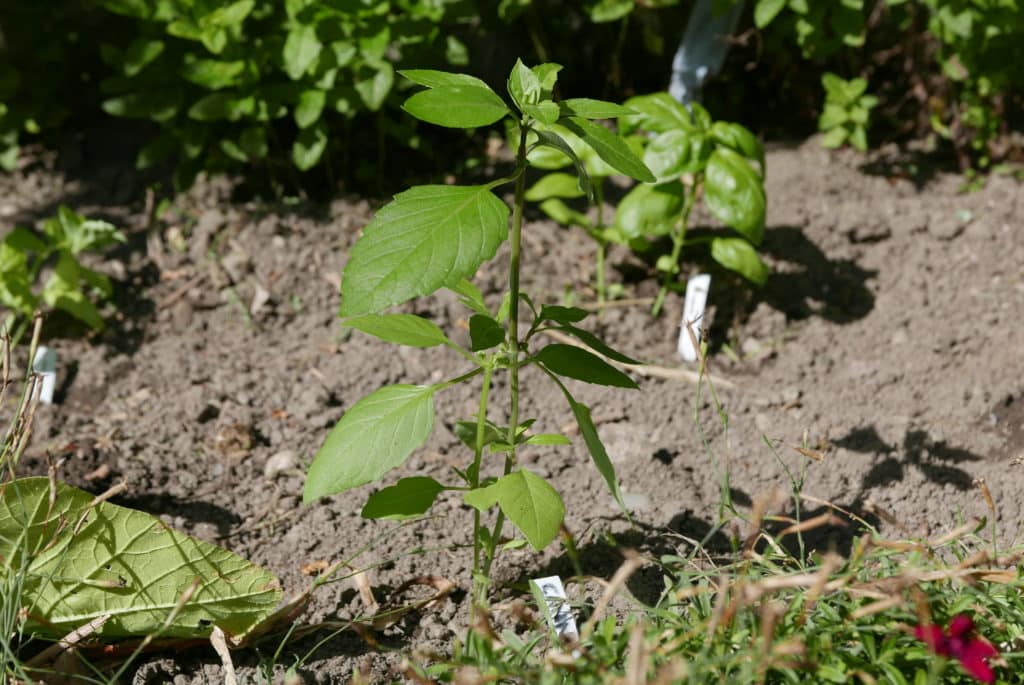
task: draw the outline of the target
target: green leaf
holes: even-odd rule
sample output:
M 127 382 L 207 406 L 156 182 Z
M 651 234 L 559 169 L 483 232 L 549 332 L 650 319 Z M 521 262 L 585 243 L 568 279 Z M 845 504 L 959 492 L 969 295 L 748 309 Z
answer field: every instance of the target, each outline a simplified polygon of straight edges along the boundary
M 323 90 L 309 89 L 302 92 L 300 96 L 299 101 L 294 111 L 294 119 L 296 124 L 299 128 L 304 129 L 310 126 L 318 121 L 323 110 L 326 100 L 326 94 Z
M 506 335 L 505 329 L 489 315 L 475 314 L 470 317 L 469 322 L 472 352 L 491 348 L 505 341 Z
M 528 437 L 522 444 L 543 446 L 556 445 L 567 445 L 571 444 L 571 440 L 562 434 L 553 433 L 549 434 L 537 434 Z
M 626 16 L 632 12 L 635 4 L 635 0 L 598 0 L 595 2 L 591 2 L 587 12 L 594 23 L 604 23 L 616 21 Z
M 345 491 L 380 479 L 384 474 L 402 464 L 416 448 L 423 444 L 430 435 L 434 421 L 433 395 L 437 390 L 437 386 L 393 385 L 381 388 L 360 400 L 347 411 L 332 430 L 317 454 L 308 472 L 303 495 L 304 502 L 308 503 L 325 496 Z
M 578 402 L 563 388 L 565 394 L 589 453 L 597 469 L 604 479 L 613 497 L 622 509 L 626 510 L 613 464 L 599 436 L 588 406 Z
M 666 91 L 653 94 L 638 96 L 628 99 L 623 105 L 639 114 L 625 117 L 620 121 L 624 129 L 623 134 L 637 127 L 641 128 L 652 133 L 662 133 L 666 131 L 678 129 L 688 131 L 692 131 L 695 127 L 690 114 L 685 107 L 672 98 Z
M 194 103 L 188 111 L 188 116 L 192 119 L 199 121 L 216 121 L 221 120 L 236 121 L 253 113 L 255 105 L 255 100 L 251 95 L 245 96 L 228 91 L 218 91 L 205 96 Z
M 577 177 L 563 172 L 555 172 L 543 176 L 530 188 L 526 191 L 524 196 L 527 201 L 538 202 L 553 197 L 572 199 L 581 197 L 586 194 L 580 189 Z
M 713 144 L 703 133 L 674 129 L 656 135 L 648 144 L 643 154 L 644 162 L 660 182 L 676 180 L 683 174 L 702 172 L 713 149 Z
M 129 94 L 104 100 L 102 104 L 103 110 L 113 116 L 129 118 L 150 119 L 157 122 L 167 121 L 175 116 L 179 111 L 182 101 L 182 94 L 178 89 L 170 88 L 159 90 Z
M 758 0 L 754 9 L 754 19 L 755 25 L 758 29 L 762 29 L 769 25 L 787 4 L 787 0 Z
M 760 244 L 763 236 L 766 208 L 766 200 L 762 179 L 743 156 L 727 148 L 717 148 L 709 160 L 705 176 L 705 201 L 712 215 L 720 221 L 736 230 L 755 245 Z
M 410 314 L 366 314 L 361 316 L 352 317 L 345 320 L 344 325 L 391 343 L 421 348 L 426 348 L 448 343 L 448 338 L 436 324 L 421 317 Z
M 558 120 L 561 115 L 561 111 L 558 105 L 552 101 L 546 101 L 536 104 L 528 104 L 521 107 L 522 111 L 543 124 L 548 125 L 554 125 Z
M 509 76 L 507 87 L 509 94 L 522 111 L 525 105 L 537 105 L 540 101 L 542 88 L 540 81 L 534 72 L 523 64 L 518 58 Z
M 611 359 L 620 363 L 634 365 L 639 364 L 640 362 L 617 351 L 609 346 L 592 333 L 569 324 L 564 324 L 559 327 L 559 330 L 571 335 L 579 340 L 595 351 Z
M 537 162 L 535 155 L 528 155 L 528 159 L 532 165 L 542 168 L 560 168 L 569 163 L 573 164 L 577 173 L 579 186 L 589 198 L 593 199 L 593 189 L 589 175 L 583 162 L 566 140 L 557 133 L 553 131 L 538 130 L 534 132 L 537 136 L 539 146 L 550 148 L 559 152 L 567 158 L 568 162 L 559 162 L 552 166 L 545 166 Z
M 685 202 L 683 186 L 677 181 L 656 185 L 637 185 L 621 200 L 616 211 L 616 224 L 626 238 L 630 239 L 645 236 L 668 235 L 681 216 Z
M 590 227 L 591 224 L 589 218 L 584 214 L 572 209 L 561 200 L 557 198 L 550 198 L 540 203 L 539 207 L 545 214 L 555 221 L 566 226 L 573 226 Z
M 711 256 L 719 264 L 739 274 L 756 285 L 763 285 L 767 280 L 770 274 L 770 270 L 760 258 L 753 246 L 743 238 L 730 237 L 726 238 L 715 238 L 711 243 Z
M 540 551 L 556 538 L 564 519 L 565 510 L 563 501 L 557 491 L 542 478 L 522 468 L 500 478 L 490 486 L 469 491 L 464 496 L 464 501 L 478 510 L 485 510 L 496 504 L 507 517 L 523 534 L 534 549 Z
M 763 177 L 765 172 L 765 155 L 762 143 L 747 129 L 739 124 L 724 122 L 715 122 L 711 129 L 711 136 L 716 142 L 737 152 L 751 160 L 757 162 Z
M 477 432 L 477 425 L 476 421 L 457 421 L 453 431 L 457 438 L 468 448 L 472 450 L 475 449 Z M 506 428 L 501 428 L 489 420 L 485 422 L 482 446 L 486 447 L 491 444 L 505 440 L 508 432 Z
M 534 358 L 555 374 L 595 384 L 635 389 L 639 386 L 628 376 L 587 350 L 571 345 L 555 343 L 542 348 Z
M 202 22 L 212 25 L 226 28 L 231 27 L 236 27 L 241 24 L 254 8 L 255 4 L 255 0 L 237 0 L 237 1 L 217 9 L 203 17 Z
M 185 79 L 201 87 L 211 90 L 218 90 L 237 85 L 240 81 L 240 76 L 244 73 L 246 64 L 244 60 L 227 61 L 208 59 L 192 59 L 186 61 L 179 71 L 180 75 Z
M 554 63 L 543 63 L 532 67 L 532 70 L 538 79 L 541 85 L 541 97 L 546 100 L 552 96 L 552 92 L 557 82 L 558 74 L 563 68 L 561 65 Z
M 253 126 L 243 130 L 239 139 L 239 146 L 249 159 L 260 159 L 266 157 L 268 153 L 267 132 L 263 126 Z
M 22 252 L 33 252 L 41 256 L 48 254 L 50 249 L 47 243 L 28 229 L 21 227 L 16 227 L 3 238 L 3 243 Z M 6 265 L 0 265 L 0 271 L 7 271 Z
M 407 99 L 402 106 L 405 111 L 423 121 L 450 128 L 474 128 L 489 125 L 503 118 L 509 111 L 504 102 L 491 89 L 475 86 L 462 85 L 439 87 L 417 93 Z
M 307 171 L 317 164 L 325 151 L 328 140 L 327 125 L 321 120 L 314 126 L 301 130 L 293 143 L 292 150 L 292 158 L 295 165 L 300 171 Z
M 480 314 L 489 316 L 490 312 L 483 298 L 481 291 L 471 282 L 464 278 L 453 284 L 447 287 L 461 297 L 460 300 L 464 306 L 473 311 Z
M 848 121 L 849 117 L 847 110 L 838 104 L 826 102 L 823 111 L 819 118 L 818 125 L 819 130 L 824 131 L 840 126 Z
M 850 143 L 858 150 L 862 152 L 866 152 L 868 148 L 868 144 L 865 127 L 861 126 L 855 126 L 850 136 Z
M 134 76 L 151 63 L 163 52 L 165 45 L 163 41 L 139 38 L 131 43 L 125 51 L 122 64 L 123 72 L 128 76 Z
M 469 75 L 435 70 L 399 70 L 399 74 L 416 84 L 432 88 L 467 86 L 479 87 L 490 90 L 486 83 L 480 79 Z
M 85 296 L 81 290 L 81 282 L 78 264 L 70 252 L 61 252 L 53 272 L 44 286 L 41 295 L 44 302 L 50 307 L 67 312 L 95 330 L 103 329 L 103 321 L 97 309 Z
M 401 479 L 394 485 L 383 489 L 370 496 L 361 513 L 362 518 L 375 519 L 401 520 L 420 516 L 427 511 L 445 487 L 432 478 L 426 477 L 410 477 Z
M 850 129 L 843 126 L 839 126 L 824 133 L 821 139 L 821 145 L 826 148 L 832 149 L 840 147 L 846 142 L 850 135 Z
M 433 292 L 442 287 L 452 287 L 475 272 L 483 262 L 493 257 L 499 244 L 507 237 L 509 208 L 485 186 L 457 186 L 433 185 L 415 187 L 398 195 L 377 213 L 351 251 L 344 273 L 341 310 L 343 316 L 373 312 Z
M 372 78 L 361 80 L 355 83 L 354 87 L 369 111 L 378 111 L 383 104 L 393 85 L 394 79 L 394 71 L 392 65 L 386 61 L 376 65 Z
M 7 481 L 0 490 L 0 558 L 6 571 L 24 579 L 18 605 L 31 607 L 25 630 L 59 638 L 99 617 L 110 616 L 98 632 L 105 637 L 144 637 L 158 632 L 194 579 L 201 581 L 161 636 L 182 638 L 206 637 L 216 625 L 232 636 L 241 636 L 270 615 L 282 597 L 276 577 L 227 550 L 174 531 L 155 516 L 106 502 L 95 503 L 94 495 L 58 482 L 52 503 L 49 479 L 40 477 Z
M 316 34 L 315 26 L 305 25 L 300 25 L 293 28 L 289 32 L 283 47 L 282 57 L 286 73 L 293 80 L 300 80 L 321 53 L 323 46 Z
M 600 125 L 578 117 L 571 117 L 562 121 L 564 126 L 579 137 L 598 154 L 600 158 L 617 170 L 631 177 L 644 182 L 652 182 L 656 180 L 652 173 L 633 152 L 622 138 Z
M 568 307 L 556 305 L 543 305 L 538 316 L 539 320 L 567 324 L 578 323 L 589 316 L 589 311 L 576 307 Z
M 559 102 L 564 116 L 574 116 L 589 119 L 607 119 L 636 114 L 635 110 L 613 103 L 594 99 L 582 98 L 571 98 Z

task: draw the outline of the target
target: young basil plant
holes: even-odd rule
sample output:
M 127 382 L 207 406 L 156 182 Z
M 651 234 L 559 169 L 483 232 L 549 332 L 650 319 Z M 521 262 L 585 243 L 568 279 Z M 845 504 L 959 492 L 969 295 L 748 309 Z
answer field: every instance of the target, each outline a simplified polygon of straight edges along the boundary
M 681 251 L 685 246 L 709 243 L 711 259 L 757 285 L 763 285 L 770 272 L 756 251 L 763 238 L 766 208 L 764 184 L 765 162 L 763 146 L 747 129 L 735 123 L 715 122 L 704 108 L 694 102 L 689 110 L 664 93 L 632 97 L 624 105 L 637 113 L 620 117 L 620 130 L 625 135 L 637 135 L 642 142 L 644 162 L 656 177 L 654 181 L 636 185 L 620 202 L 616 214 L 616 230 L 629 241 L 668 235 L 672 243 L 671 253 L 658 257 L 657 268 L 664 276 L 652 312 L 655 316 L 660 312 L 667 291 L 677 279 Z M 702 195 L 709 213 L 732 231 L 724 235 L 717 232 L 710 236 L 687 238 L 688 221 L 693 207 Z
M 401 75 L 424 88 L 404 101 L 404 110 L 422 121 L 453 128 L 481 128 L 508 118 L 516 133 L 516 167 L 510 176 L 480 186 L 431 185 L 414 187 L 401 193 L 377 213 L 351 251 L 341 284 L 341 314 L 348 326 L 392 343 L 417 347 L 447 346 L 466 360 L 466 371 L 453 379 L 430 385 L 394 385 L 381 388 L 351 406 L 328 436 L 309 469 L 303 495 L 306 502 L 381 480 L 427 440 L 434 425 L 434 396 L 459 383 L 479 381 L 478 414 L 456 424 L 456 432 L 473 456 L 445 482 L 426 476 L 404 478 L 370 496 L 362 512 L 365 517 L 399 519 L 425 514 L 441 493 L 455 491 L 473 508 L 473 565 L 475 596 L 479 602 L 486 598 L 487 579 L 507 518 L 533 548 L 540 550 L 556 539 L 566 508 L 555 487 L 520 464 L 519 451 L 523 446 L 568 444 L 565 435 L 532 433 L 533 420 L 520 417 L 520 369 L 536 365 L 565 397 L 593 461 L 621 507 L 622 499 L 612 462 L 601 443 L 588 407 L 573 396 L 563 379 L 636 389 L 636 382 L 604 360 L 634 362 L 577 325 L 588 315 L 583 309 L 535 304 L 520 288 L 525 172 L 535 151 L 551 147 L 574 159 L 577 189 L 588 193 L 593 183 L 567 139 L 569 132 L 613 170 L 649 183 L 656 179 L 624 140 L 593 120 L 629 113 L 619 105 L 586 99 L 555 101 L 551 95 L 561 66 L 546 63 L 530 68 L 517 61 L 506 84 L 511 104 L 475 76 L 429 70 L 405 70 Z M 469 311 L 470 347 L 461 347 L 435 323 L 410 314 L 383 312 L 387 309 L 445 287 L 455 292 Z M 506 293 L 499 312 L 489 307 L 478 289 L 468 280 L 507 238 L 510 244 Z M 491 421 L 492 381 L 498 373 L 508 374 L 507 426 Z M 541 332 L 553 329 L 577 339 L 582 347 L 542 343 Z M 511 209 L 494 191 L 513 183 L 515 197 Z M 492 528 L 485 528 L 482 515 L 495 509 Z

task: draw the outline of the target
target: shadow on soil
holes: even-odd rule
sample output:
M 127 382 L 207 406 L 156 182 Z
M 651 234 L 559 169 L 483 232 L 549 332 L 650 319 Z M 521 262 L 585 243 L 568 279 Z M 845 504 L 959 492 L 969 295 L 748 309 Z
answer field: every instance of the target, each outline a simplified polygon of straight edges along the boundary
M 962 491 L 974 488 L 972 475 L 955 465 L 961 463 L 982 461 L 983 456 L 952 445 L 943 440 L 933 440 L 925 430 L 908 430 L 900 445 L 890 445 L 883 440 L 872 425 L 854 429 L 833 444 L 858 452 L 878 455 L 882 459 L 873 465 L 862 481 L 861 492 L 900 481 L 905 477 L 909 468 L 916 468 L 930 481 L 940 485 L 950 484 Z
M 867 280 L 877 275 L 876 271 L 866 270 L 850 260 L 829 258 L 822 249 L 808 238 L 800 228 L 793 226 L 776 226 L 767 229 L 760 251 L 790 265 L 773 273 L 763 288 L 755 292 L 755 304 L 761 300 L 783 313 L 791 320 L 800 320 L 816 316 L 838 324 L 850 323 L 868 315 L 874 307 L 875 298 L 865 285 Z

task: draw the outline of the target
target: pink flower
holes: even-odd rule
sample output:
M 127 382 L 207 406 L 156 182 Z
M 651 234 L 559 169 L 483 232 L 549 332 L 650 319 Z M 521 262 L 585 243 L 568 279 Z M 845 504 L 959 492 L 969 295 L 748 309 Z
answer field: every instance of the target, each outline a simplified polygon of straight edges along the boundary
M 947 634 L 939 626 L 932 624 L 925 624 L 914 627 L 914 633 L 916 637 L 926 643 L 931 650 L 940 656 L 957 659 L 968 674 L 982 683 L 994 683 L 995 678 L 993 670 L 987 662 L 988 659 L 998 656 L 996 648 L 982 638 L 973 636 L 974 624 L 971 618 L 965 614 L 959 614 L 951 620 Z

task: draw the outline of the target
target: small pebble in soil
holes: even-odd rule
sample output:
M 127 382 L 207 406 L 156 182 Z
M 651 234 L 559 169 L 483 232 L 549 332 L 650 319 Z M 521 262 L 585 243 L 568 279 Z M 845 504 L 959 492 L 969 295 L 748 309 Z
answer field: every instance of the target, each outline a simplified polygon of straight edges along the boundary
M 268 480 L 274 480 L 280 475 L 297 467 L 297 454 L 292 450 L 282 450 L 269 457 L 264 467 L 264 477 Z

